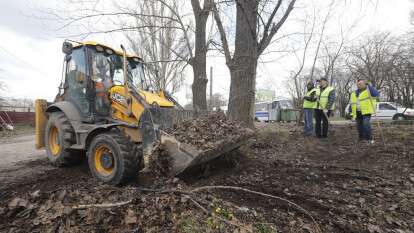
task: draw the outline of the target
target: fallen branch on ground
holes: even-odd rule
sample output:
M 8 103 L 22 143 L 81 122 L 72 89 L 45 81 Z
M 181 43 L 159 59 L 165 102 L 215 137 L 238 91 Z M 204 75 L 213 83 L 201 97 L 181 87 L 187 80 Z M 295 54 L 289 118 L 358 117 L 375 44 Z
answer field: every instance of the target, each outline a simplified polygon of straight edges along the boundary
M 127 201 L 115 203 L 108 203 L 96 204 L 92 204 L 78 205 L 71 208 L 75 209 L 79 209 L 94 208 L 106 208 L 117 207 L 129 204 L 133 201 L 131 200 L 129 200 Z

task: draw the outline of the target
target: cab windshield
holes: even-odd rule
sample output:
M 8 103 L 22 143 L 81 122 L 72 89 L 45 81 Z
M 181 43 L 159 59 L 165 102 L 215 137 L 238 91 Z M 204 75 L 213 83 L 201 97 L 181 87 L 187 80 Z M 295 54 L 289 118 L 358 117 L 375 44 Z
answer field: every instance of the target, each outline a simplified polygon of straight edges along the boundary
M 100 52 L 93 49 L 92 56 L 92 80 L 98 83 L 102 83 L 105 89 L 109 89 L 113 85 L 123 85 L 124 81 L 123 58 L 121 55 L 115 54 L 109 54 L 105 52 Z M 137 91 L 142 85 L 143 87 L 144 75 L 143 63 L 136 58 L 128 58 L 128 62 L 127 73 L 128 81 L 130 88 Z

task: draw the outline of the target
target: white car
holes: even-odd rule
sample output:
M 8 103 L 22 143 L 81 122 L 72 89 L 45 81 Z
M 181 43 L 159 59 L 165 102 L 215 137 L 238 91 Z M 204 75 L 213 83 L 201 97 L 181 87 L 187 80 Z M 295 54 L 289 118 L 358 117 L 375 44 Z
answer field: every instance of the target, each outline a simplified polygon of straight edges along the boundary
M 410 119 L 414 119 L 414 109 L 408 108 L 406 108 L 397 103 L 391 102 L 378 102 L 377 105 L 376 112 L 372 117 L 372 119 L 379 120 L 399 120 Z M 349 103 L 346 107 L 347 118 L 350 119 L 351 109 L 350 105 Z

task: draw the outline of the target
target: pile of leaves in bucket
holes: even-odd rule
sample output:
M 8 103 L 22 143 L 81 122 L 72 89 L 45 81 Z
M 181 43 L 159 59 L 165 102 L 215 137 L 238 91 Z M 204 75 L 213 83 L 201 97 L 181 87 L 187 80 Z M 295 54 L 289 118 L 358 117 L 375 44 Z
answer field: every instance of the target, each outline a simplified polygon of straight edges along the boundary
M 218 111 L 209 114 L 206 116 L 183 122 L 175 125 L 165 131 L 175 137 L 178 141 L 192 145 L 201 150 L 214 149 L 216 146 L 224 141 L 231 143 L 236 141 L 242 138 L 253 134 L 253 131 L 227 119 L 226 115 L 222 111 Z

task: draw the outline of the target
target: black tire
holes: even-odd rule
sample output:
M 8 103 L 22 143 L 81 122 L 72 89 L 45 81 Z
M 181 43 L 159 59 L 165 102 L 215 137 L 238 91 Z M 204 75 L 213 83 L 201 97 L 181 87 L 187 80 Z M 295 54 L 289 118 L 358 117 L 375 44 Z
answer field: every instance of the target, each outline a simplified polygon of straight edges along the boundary
M 81 152 L 69 149 L 75 142 L 75 132 L 68 119 L 63 112 L 52 112 L 49 116 L 45 131 L 45 146 L 48 159 L 52 162 L 52 164 L 59 167 L 79 164 L 81 162 L 82 158 Z M 58 150 L 51 148 L 55 148 L 51 142 L 58 142 Z M 52 139 L 52 131 L 54 136 Z
M 136 177 L 138 173 L 142 156 L 142 149 L 133 143 L 118 130 L 112 130 L 95 136 L 90 145 L 87 154 L 89 167 L 93 176 L 103 182 L 117 185 L 122 184 Z M 100 151 L 104 149 L 104 152 Z
M 405 118 L 403 114 L 397 113 L 399 114 L 395 114 L 392 119 L 395 120 L 404 120 Z

